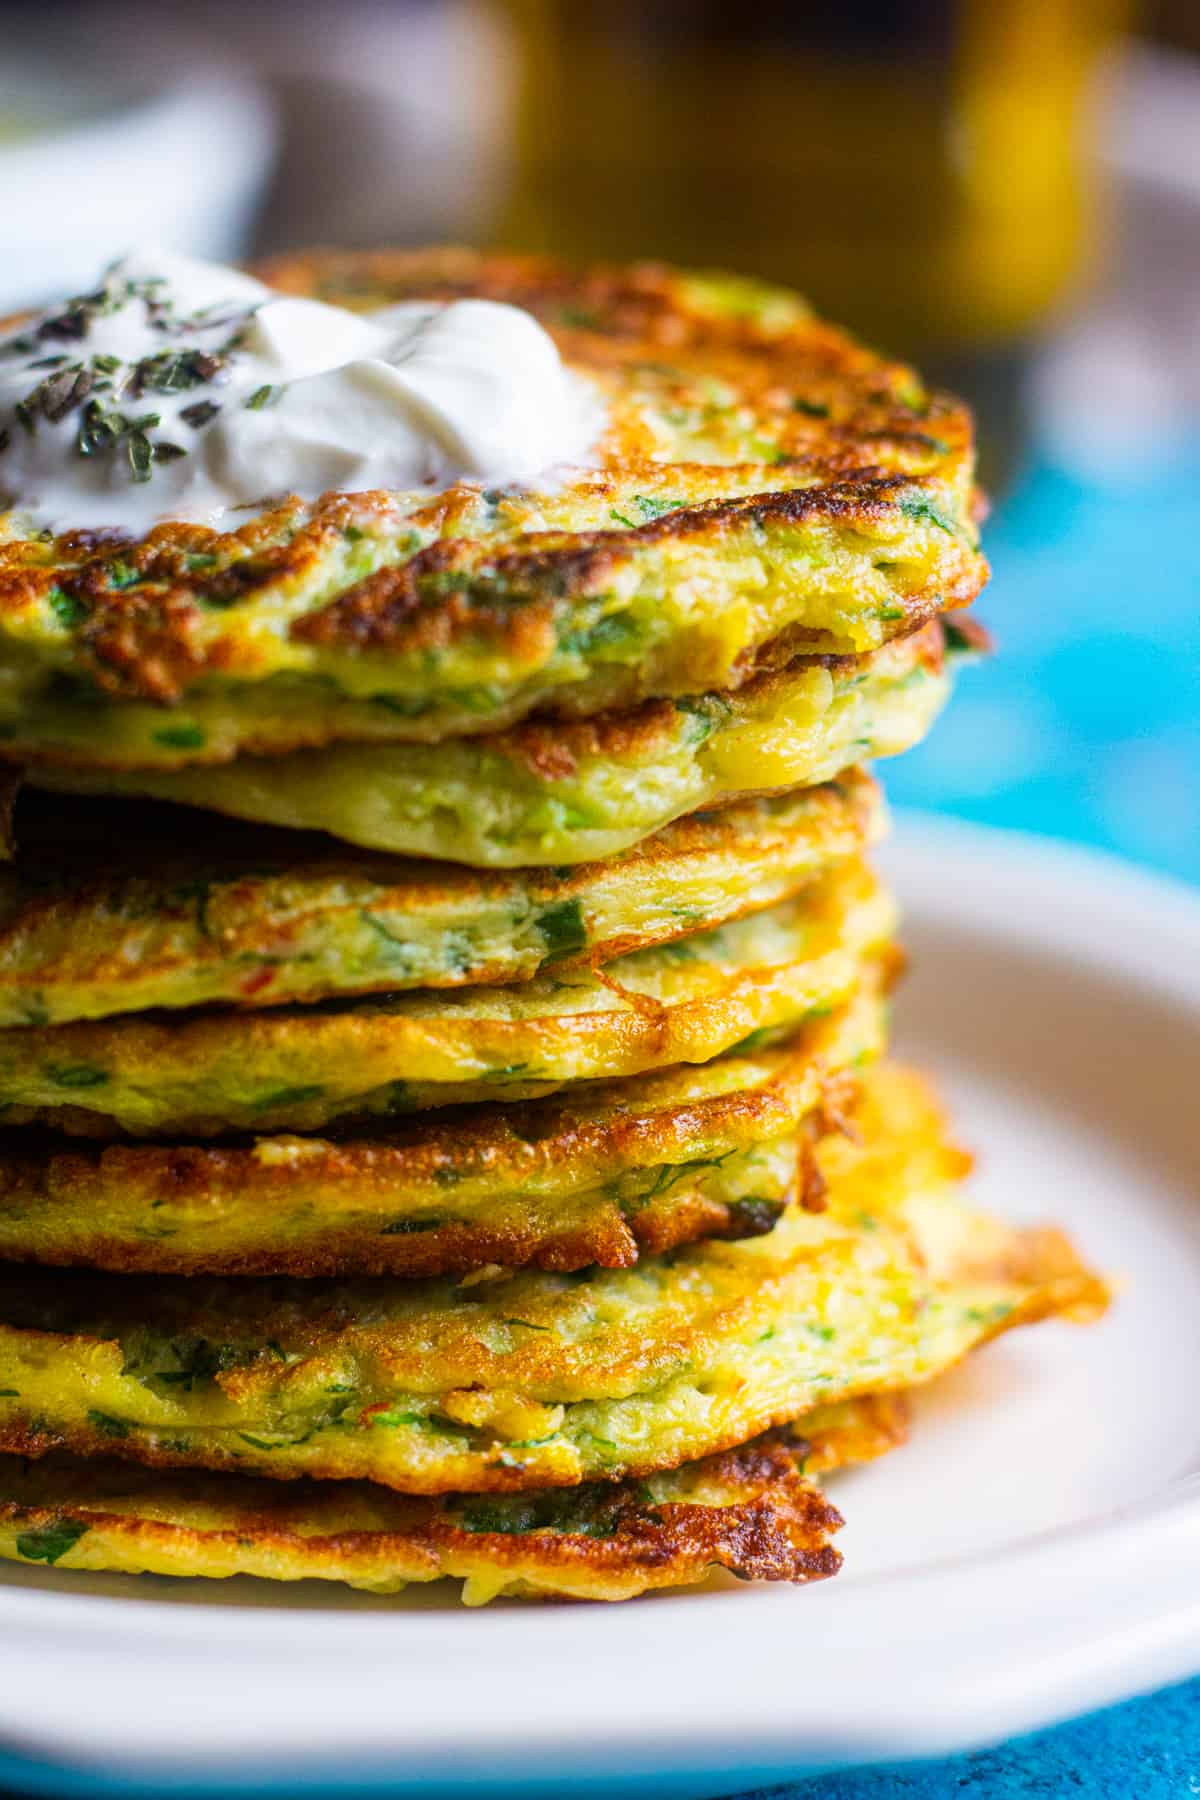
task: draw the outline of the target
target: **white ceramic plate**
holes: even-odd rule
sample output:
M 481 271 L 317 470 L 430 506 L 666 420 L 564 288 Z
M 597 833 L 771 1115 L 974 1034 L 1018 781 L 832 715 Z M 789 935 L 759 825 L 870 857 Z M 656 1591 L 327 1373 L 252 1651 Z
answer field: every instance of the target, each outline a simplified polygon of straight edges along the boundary
M 1098 858 L 1021 838 L 908 820 L 888 858 L 908 911 L 915 970 L 899 1005 L 901 1051 L 940 1072 L 980 1158 L 979 1199 L 1012 1216 L 1066 1221 L 1095 1260 L 1128 1284 L 1109 1320 L 1086 1331 L 1055 1325 L 1002 1340 L 923 1398 L 909 1448 L 831 1487 L 848 1518 L 844 1575 L 812 1590 L 737 1588 L 606 1607 L 451 1609 L 436 1595 L 407 1605 L 305 1586 L 282 1594 L 266 1585 L 109 1580 L 14 1568 L 0 1584 L 0 1738 L 12 1752 L 58 1766 L 0 1768 L 13 1779 L 110 1780 L 279 1790 L 561 1793 L 566 1787 L 718 1795 L 828 1764 L 947 1752 L 1036 1727 L 1200 1670 L 1200 1194 L 1200 899 Z

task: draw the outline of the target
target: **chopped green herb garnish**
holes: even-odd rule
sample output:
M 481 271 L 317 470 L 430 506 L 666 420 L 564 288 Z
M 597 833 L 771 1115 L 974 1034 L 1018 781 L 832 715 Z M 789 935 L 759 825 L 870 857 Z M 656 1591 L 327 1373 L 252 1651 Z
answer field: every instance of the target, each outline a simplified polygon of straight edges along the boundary
M 190 349 L 164 351 L 140 359 L 133 367 L 129 384 L 130 392 L 139 397 L 148 392 L 170 395 L 203 385 L 220 377 L 227 367 L 227 359 L 221 353 Z
M 190 1392 L 213 1381 L 218 1374 L 245 1362 L 246 1357 L 235 1345 L 215 1344 L 204 1337 L 190 1340 L 176 1340 L 170 1347 L 180 1366 L 174 1369 L 153 1371 L 144 1375 L 131 1370 L 143 1384 L 177 1388 Z
M 564 1491 L 546 1490 L 529 1495 L 491 1498 L 473 1498 L 463 1503 L 458 1517 L 463 1529 L 475 1534 L 518 1535 L 539 1531 L 546 1531 L 573 1536 L 608 1537 L 615 1533 L 621 1506 L 620 1498 L 603 1486 L 593 1485 Z
M 85 406 L 76 439 L 76 447 L 79 455 L 85 457 L 95 456 L 111 450 L 119 441 L 128 427 L 124 415 L 115 411 L 107 410 L 99 400 L 92 399 Z
M 629 504 L 641 515 L 637 519 L 633 518 L 615 508 L 610 508 L 610 517 L 616 522 L 627 528 L 635 529 L 674 510 L 686 506 L 687 502 L 680 500 L 659 500 L 651 496 L 633 495 Z
M 360 918 L 392 951 L 400 954 L 390 956 L 389 960 L 394 962 L 398 961 L 407 966 L 411 963 L 413 951 L 411 943 L 404 938 L 394 933 L 380 917 L 367 908 L 360 908 Z
M 205 731 L 197 725 L 191 724 L 164 728 L 154 733 L 154 742 L 167 748 L 188 749 L 198 749 L 203 748 L 207 740 Z
M 588 930 L 584 915 L 582 901 L 577 897 L 554 903 L 543 909 L 534 922 L 546 945 L 547 961 L 576 953 L 587 946 Z
M 988 1307 L 971 1306 L 964 1309 L 964 1317 L 973 1324 L 984 1325 L 998 1322 L 1008 1316 L 1013 1310 L 1012 1304 L 1007 1302 L 998 1302 Z
M 196 402 L 181 410 L 180 418 L 194 429 L 200 429 L 218 415 L 221 409 L 220 403 L 206 400 Z
M 716 1157 L 695 1159 L 681 1163 L 665 1164 L 658 1169 L 652 1182 L 641 1197 L 644 1202 L 658 1197 L 689 1176 L 693 1176 L 707 1169 L 718 1169 L 738 1152 L 730 1150 Z
M 674 702 L 675 711 L 686 715 L 695 722 L 691 740 L 697 746 L 705 741 L 714 731 L 727 722 L 732 712 L 731 703 L 717 695 L 711 694 L 706 696 L 677 698 Z
M 54 1085 L 69 1089 L 86 1089 L 105 1084 L 109 1078 L 106 1071 L 93 1065 L 78 1064 L 76 1065 L 48 1065 L 45 1071 L 47 1077 Z
M 387 1428 L 402 1426 L 414 1427 L 422 1429 L 438 1429 L 427 1415 L 409 1411 L 404 1412 L 388 1409 L 371 1414 L 369 1422 L 373 1426 L 381 1426 Z
M 91 1528 L 84 1522 L 65 1517 L 42 1524 L 29 1532 L 20 1534 L 16 1537 L 16 1548 L 19 1555 L 26 1560 L 55 1565 Z
M 932 524 L 953 537 L 958 535 L 958 526 L 938 505 L 931 496 L 921 493 L 901 495 L 897 502 L 900 511 L 914 522 Z
M 127 453 L 134 480 L 138 482 L 150 481 L 154 452 L 149 438 L 143 430 L 135 430 L 127 436 Z
M 123 1439 L 129 1436 L 130 1426 L 126 1421 L 98 1410 L 89 1410 L 87 1416 L 89 1423 L 103 1436 L 114 1439 Z
M 325 1094 L 325 1087 L 318 1084 L 289 1087 L 273 1091 L 251 1103 L 252 1109 L 257 1112 L 277 1107 L 296 1106 L 321 1097 Z
M 642 623 L 627 611 L 609 614 L 593 623 L 564 630 L 559 639 L 560 648 L 566 653 L 589 656 L 616 651 L 628 652 L 641 642 L 644 634 Z
M 78 597 L 65 591 L 56 585 L 49 590 L 46 596 L 48 606 L 60 624 L 69 629 L 79 625 L 88 615 L 88 609 L 85 603 Z

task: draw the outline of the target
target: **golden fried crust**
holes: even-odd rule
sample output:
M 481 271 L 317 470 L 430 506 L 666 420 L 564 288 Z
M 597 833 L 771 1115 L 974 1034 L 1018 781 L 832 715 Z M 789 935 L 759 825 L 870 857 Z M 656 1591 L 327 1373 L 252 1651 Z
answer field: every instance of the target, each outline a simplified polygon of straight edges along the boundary
M 569 780 L 587 763 L 650 762 L 674 740 L 679 730 L 679 707 L 669 700 L 659 700 L 585 719 L 566 721 L 530 720 L 487 738 L 487 748 L 546 782 Z M 863 673 L 884 678 L 900 676 L 918 667 L 938 676 L 945 666 L 945 642 L 943 628 L 935 621 L 862 666 L 856 658 L 826 656 L 801 658 L 781 669 L 759 673 L 747 687 L 745 701 L 766 713 L 788 692 L 793 672 L 809 668 L 824 668 L 848 681 Z M 721 711 L 721 695 L 705 695 L 695 704 Z
M 755 1034 L 782 1033 L 849 999 L 896 927 L 894 902 L 863 863 L 852 860 L 794 899 L 687 941 L 642 951 L 591 970 L 549 974 L 511 986 L 387 995 L 241 1014 L 225 1011 L 124 1017 L 0 1031 L 0 1092 L 8 1123 L 39 1122 L 74 1128 L 78 1113 L 91 1114 L 93 1130 L 110 1135 L 212 1135 L 239 1131 L 320 1129 L 338 1120 L 377 1118 L 470 1100 L 537 1097 L 571 1081 L 615 1078 L 677 1063 L 704 1063 Z
M 50 1456 L 35 1464 L 0 1458 L 0 1556 L 70 1568 L 216 1577 L 245 1573 L 280 1580 L 331 1579 L 382 1593 L 445 1576 L 465 1580 L 463 1600 L 476 1605 L 503 1593 L 611 1599 L 695 1583 L 719 1567 L 743 1579 L 805 1582 L 835 1574 L 842 1560 L 828 1541 L 842 1519 L 808 1479 L 816 1472 L 874 1459 L 905 1441 L 908 1409 L 902 1397 L 880 1396 L 818 1410 L 793 1430 L 774 1433 L 647 1482 L 605 1483 L 529 1498 L 460 1495 L 432 1500 L 400 1496 L 363 1484 L 276 1484 L 246 1476 L 193 1474 L 166 1478 L 117 1463 Z
M 533 718 L 504 731 L 438 743 L 339 744 L 283 757 L 239 757 L 231 763 L 157 770 L 37 767 L 30 782 L 59 791 L 158 798 L 295 829 L 317 829 L 370 848 L 494 868 L 591 863 L 621 853 L 677 818 L 739 799 L 790 791 L 833 779 L 863 759 L 898 754 L 923 737 L 950 693 L 948 622 L 942 619 L 863 658 L 798 657 L 781 670 L 765 670 L 739 689 L 643 704 L 557 725 Z
M 865 772 L 851 770 L 834 783 L 680 819 L 621 857 L 580 867 L 493 873 L 350 851 L 325 838 L 211 819 L 198 842 L 193 815 L 168 806 L 26 793 L 18 819 L 20 859 L 0 876 L 0 1025 L 41 1024 L 219 1002 L 253 1009 L 344 994 L 494 984 L 527 979 L 550 965 L 559 971 L 682 938 L 788 898 L 828 867 L 878 839 L 884 825 L 880 789 Z
M 515 590 L 533 598 L 520 620 L 526 632 L 552 627 L 556 600 L 565 592 L 598 594 L 616 582 L 628 566 L 631 550 L 671 542 L 685 548 L 694 539 L 709 543 L 740 533 L 754 535 L 819 521 L 865 531 L 891 522 L 896 500 L 911 491 L 908 476 L 882 476 L 856 481 L 829 479 L 836 472 L 825 464 L 823 486 L 709 502 L 681 508 L 634 528 L 574 534 L 565 542 L 540 533 L 534 549 L 487 558 L 487 578 L 504 596 Z M 477 577 L 481 558 L 478 545 L 459 540 L 432 544 L 400 567 L 376 571 L 316 612 L 297 620 L 289 631 L 293 639 L 328 649 L 390 651 L 435 650 L 464 629 L 503 646 L 513 631 L 511 605 L 479 603 L 468 584 Z M 948 606 L 964 606 L 974 599 L 980 586 L 976 570 L 965 568 L 910 595 L 905 624 L 915 630 Z M 433 615 L 424 598 L 431 586 L 448 590 L 448 597 Z M 742 670 L 751 673 L 761 659 L 749 654 Z
M 11 1268 L 0 1282 L 0 1448 L 32 1455 L 59 1447 L 165 1467 L 237 1468 L 281 1477 L 366 1478 L 408 1493 L 517 1492 L 648 1474 L 711 1455 L 827 1403 L 926 1382 L 999 1332 L 1049 1316 L 1092 1318 L 1104 1309 L 1107 1290 L 1056 1231 L 1018 1231 L 973 1210 L 956 1191 L 970 1160 L 944 1137 L 940 1113 L 916 1076 L 886 1068 L 869 1073 L 854 1118 L 857 1142 L 836 1129 L 818 1146 L 829 1204 L 816 1214 L 794 1205 L 769 1234 L 743 1242 L 694 1244 L 628 1268 L 574 1276 L 494 1269 L 454 1282 L 246 1282 Z
M 0 1233 L 5 1255 L 16 1261 L 164 1274 L 433 1276 L 499 1266 L 570 1272 L 590 1266 L 629 1267 L 644 1253 L 657 1254 L 707 1237 L 734 1240 L 767 1232 L 796 1194 L 803 1152 L 799 1143 L 787 1142 L 775 1148 L 783 1177 L 746 1173 L 744 1195 L 709 1192 L 698 1171 L 667 1166 L 649 1173 L 646 1187 L 661 1179 L 664 1191 L 633 1211 L 638 1196 L 631 1185 L 628 1213 L 619 1198 L 602 1191 L 540 1205 L 521 1195 L 462 1217 L 404 1212 L 402 1194 L 391 1201 L 392 1220 L 378 1197 L 380 1156 L 371 1145 L 336 1146 L 305 1139 L 303 1149 L 267 1139 L 258 1151 L 202 1149 L 108 1149 L 96 1161 L 79 1152 L 52 1155 L 46 1167 L 17 1152 L 5 1161 L 6 1216 Z M 267 1226 L 349 1182 L 358 1217 L 349 1224 L 331 1207 L 319 1228 L 299 1242 L 268 1237 Z M 54 1210 L 20 1212 L 16 1205 L 43 1181 Z M 163 1211 L 144 1228 L 145 1236 L 123 1231 L 124 1217 L 134 1210 Z M 279 1162 L 264 1171 L 257 1158 L 263 1153 L 296 1158 L 289 1183 Z M 99 1195 L 113 1193 L 116 1202 L 102 1224 L 89 1209 Z M 251 1223 L 244 1213 L 264 1200 L 275 1204 Z M 195 1221 L 190 1230 L 162 1223 L 183 1216 Z M 227 1237 L 223 1243 L 221 1214 L 234 1215 Z
M 116 767 L 168 767 L 348 739 L 438 739 L 510 724 L 536 710 L 570 717 L 639 701 L 736 686 L 788 650 L 863 654 L 976 597 L 988 571 L 975 545 L 972 424 L 963 405 L 923 390 L 910 369 L 872 354 L 780 291 L 650 268 L 573 273 L 538 260 L 437 253 L 307 256 L 269 265 L 265 277 L 282 288 L 368 308 L 415 296 L 504 298 L 531 310 L 554 335 L 568 363 L 602 390 L 610 419 L 593 467 L 544 492 L 459 485 L 439 495 L 328 494 L 313 506 L 285 498 L 231 532 L 164 522 L 139 542 L 117 532 L 75 531 L 51 541 L 0 539 L 0 665 L 7 637 L 25 702 L 6 727 L 5 754 Z M 80 706 L 110 700 L 90 722 Z
M 811 1207 L 824 1204 L 812 1134 L 836 1128 L 854 1097 L 850 1063 L 861 1066 L 883 1049 L 883 1006 L 866 992 L 850 1009 L 806 1028 L 784 1049 L 725 1058 L 720 1064 L 595 1087 L 588 1096 L 457 1111 L 447 1124 L 425 1118 L 374 1136 L 265 1138 L 249 1146 L 186 1145 L 64 1149 L 58 1141 L 33 1149 L 12 1143 L 0 1159 L 0 1257 L 51 1264 L 158 1273 L 436 1276 L 494 1265 L 570 1271 L 594 1264 L 617 1269 L 704 1237 L 735 1239 L 766 1233 L 798 1193 Z

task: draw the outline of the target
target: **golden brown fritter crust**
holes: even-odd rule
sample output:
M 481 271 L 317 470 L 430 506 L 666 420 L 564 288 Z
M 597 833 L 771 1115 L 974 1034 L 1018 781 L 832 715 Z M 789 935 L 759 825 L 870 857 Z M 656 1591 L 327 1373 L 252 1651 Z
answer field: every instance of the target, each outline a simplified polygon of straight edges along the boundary
M 926 1382 L 997 1333 L 1050 1316 L 1092 1319 L 1105 1309 L 1107 1290 L 1056 1230 L 1012 1229 L 968 1206 L 956 1190 L 971 1160 L 946 1139 L 939 1111 L 917 1076 L 886 1067 L 868 1074 L 854 1118 L 860 1141 L 836 1132 L 819 1145 L 829 1204 L 817 1214 L 794 1205 L 769 1234 L 743 1242 L 694 1244 L 628 1268 L 576 1276 L 496 1269 L 451 1282 L 242 1280 L 0 1268 L 0 1448 L 33 1456 L 58 1447 L 164 1467 L 233 1468 L 281 1477 L 366 1478 L 408 1493 L 515 1492 L 651 1474 L 712 1454 L 834 1401 Z
M 647 267 L 571 272 L 535 259 L 438 252 L 303 255 L 267 266 L 266 278 L 283 289 L 368 308 L 415 296 L 449 299 L 471 293 L 528 307 L 555 336 L 568 363 L 602 389 L 610 419 L 593 467 L 543 491 L 458 485 L 439 495 L 328 494 L 312 506 L 284 498 L 230 532 L 164 522 L 139 541 L 117 531 L 75 531 L 52 540 L 0 538 L 0 667 L 11 658 L 20 704 L 1 722 L 4 754 L 116 767 L 169 767 L 349 739 L 432 740 L 501 727 L 539 710 L 564 717 L 739 684 L 787 652 L 866 653 L 975 597 L 988 572 L 975 544 L 972 421 L 959 402 L 924 392 L 912 371 L 866 350 L 779 290 Z
M 498 984 L 594 963 L 687 936 L 787 899 L 840 860 L 877 841 L 885 823 L 880 790 L 866 772 L 850 770 L 838 781 L 679 819 L 622 856 L 576 868 L 492 872 L 354 851 L 323 837 L 211 818 L 198 835 L 194 814 L 160 803 L 74 798 L 27 791 L 18 814 L 19 857 L 0 877 L 0 1025 L 44 1025 L 162 1007 L 183 1008 L 214 1002 L 257 1008 L 355 993 Z
M 243 1132 L 323 1129 L 337 1121 L 390 1118 L 429 1106 L 538 1097 L 570 1082 L 616 1078 L 678 1063 L 703 1064 L 757 1033 L 785 1034 L 815 1014 L 843 1004 L 870 975 L 896 929 L 895 904 L 864 863 L 851 859 L 795 898 L 687 941 L 650 948 L 597 968 L 545 974 L 511 985 L 362 996 L 244 1014 L 222 1010 L 122 1016 L 45 1027 L 17 1026 L 0 1031 L 0 1096 L 5 1124 L 44 1123 L 73 1131 L 82 1112 L 101 1136 L 205 1136 Z
M 365 1484 L 275 1483 L 241 1475 L 161 1475 L 102 1460 L 83 1462 L 54 1454 L 32 1464 L 0 1457 L 0 1556 L 70 1567 L 217 1577 L 246 1573 L 279 1580 L 328 1579 L 383 1593 L 444 1576 L 465 1580 L 464 1600 L 475 1605 L 504 1593 L 613 1600 L 697 1582 L 719 1567 L 741 1578 L 805 1582 L 835 1574 L 842 1560 L 828 1541 L 842 1519 L 810 1482 L 814 1473 L 879 1457 L 906 1440 L 908 1415 L 904 1396 L 878 1396 L 809 1413 L 795 1430 L 777 1432 L 646 1482 L 602 1483 L 529 1498 L 461 1495 L 432 1500 L 402 1496 Z
M 66 792 L 157 798 L 294 829 L 318 829 L 371 848 L 492 868 L 587 863 L 617 855 L 677 818 L 733 801 L 800 788 L 836 778 L 856 762 L 900 753 L 924 737 L 950 692 L 949 664 L 963 646 L 947 642 L 948 621 L 940 620 L 863 658 L 799 657 L 780 670 L 762 672 L 741 688 L 643 704 L 553 726 L 535 717 L 502 731 L 438 743 L 330 744 L 322 749 L 162 770 L 36 767 L 30 784 Z
M 493 1265 L 571 1271 L 593 1264 L 617 1269 L 704 1237 L 752 1237 L 770 1229 L 797 1192 L 814 1208 L 825 1203 L 811 1134 L 838 1128 L 856 1088 L 848 1064 L 863 1065 L 883 1049 L 883 1007 L 868 993 L 847 1012 L 809 1026 L 784 1048 L 726 1057 L 718 1067 L 673 1070 L 529 1104 L 458 1109 L 442 1122 L 426 1117 L 370 1136 L 261 1138 L 251 1145 L 65 1146 L 57 1138 L 32 1146 L 10 1139 L 0 1158 L 0 1255 L 11 1260 L 171 1274 L 435 1276 Z

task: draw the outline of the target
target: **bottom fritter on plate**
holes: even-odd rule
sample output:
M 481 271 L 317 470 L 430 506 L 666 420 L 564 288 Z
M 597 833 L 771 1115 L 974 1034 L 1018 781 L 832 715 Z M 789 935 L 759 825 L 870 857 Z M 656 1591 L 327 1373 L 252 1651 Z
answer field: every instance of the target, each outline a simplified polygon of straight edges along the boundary
M 72 1569 L 218 1578 L 246 1574 L 279 1581 L 334 1580 L 382 1594 L 445 1577 L 463 1581 L 462 1600 L 474 1606 L 505 1594 L 613 1600 L 698 1582 L 717 1568 L 743 1579 L 813 1581 L 836 1574 L 843 1560 L 829 1540 L 843 1521 L 810 1479 L 825 1470 L 878 1457 L 904 1440 L 907 1410 L 903 1396 L 878 1396 L 819 1409 L 798 1425 L 651 1478 L 511 1495 L 452 1495 L 437 1499 L 402 1496 L 370 1483 L 275 1482 L 236 1474 L 159 1474 L 108 1460 L 90 1462 L 55 1454 L 37 1462 L 0 1457 L 0 1558 Z

